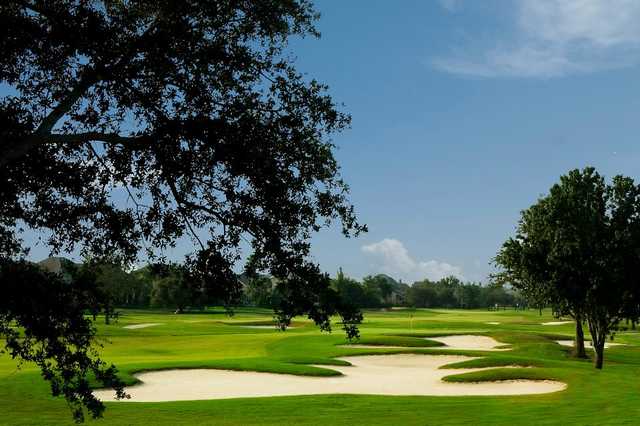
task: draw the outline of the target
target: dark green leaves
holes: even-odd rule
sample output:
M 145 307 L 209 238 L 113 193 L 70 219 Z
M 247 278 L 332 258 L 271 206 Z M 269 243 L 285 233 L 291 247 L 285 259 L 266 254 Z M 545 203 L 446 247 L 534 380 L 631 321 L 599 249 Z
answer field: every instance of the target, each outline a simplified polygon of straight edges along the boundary
M 97 348 L 92 344 L 95 331 L 92 320 L 86 315 L 106 308 L 98 302 L 104 298 L 98 293 L 93 276 L 77 270 L 71 271 L 70 280 L 65 280 L 61 275 L 44 272 L 36 265 L 25 262 L 13 262 L 1 261 L 0 266 L 0 279 L 2 295 L 0 299 L 0 335 L 5 339 L 4 350 L 12 357 L 34 363 L 41 369 L 43 377 L 50 382 L 53 396 L 64 396 L 71 407 L 75 419 L 79 421 L 84 417 L 83 406 L 95 417 L 100 417 L 105 407 L 92 395 L 90 384 L 92 377 L 102 386 L 115 388 L 118 397 L 124 397 L 123 384 L 117 377 L 115 367 L 107 365 L 98 358 Z
M 572 170 L 550 189 L 550 193 L 522 213 L 515 237 L 506 241 L 494 261 L 503 269 L 495 278 L 512 284 L 538 305 L 549 305 L 558 313 L 586 319 L 599 357 L 605 338 L 612 333 L 623 318 L 637 320 L 640 298 L 640 189 L 631 178 L 616 176 L 609 185 L 592 167 L 582 170 Z
M 238 299 L 238 283 L 232 268 L 242 256 L 241 247 L 253 253 L 255 268 L 269 273 L 283 283 L 277 314 L 286 323 L 293 315 L 308 315 L 326 330 L 332 314 L 342 315 L 348 335 L 354 336 L 360 313 L 339 303 L 326 278 L 309 259 L 311 234 L 336 220 L 347 237 L 367 230 L 358 222 L 332 150 L 331 135 L 348 127 L 351 117 L 338 110 L 325 85 L 301 76 L 286 49 L 289 36 L 318 35 L 313 24 L 318 15 L 307 0 L 241 1 L 224 0 L 161 2 L 144 0 L 116 1 L 25 0 L 3 2 L 0 6 L 1 52 L 0 81 L 11 88 L 0 102 L 0 257 L 7 262 L 24 253 L 17 226 L 48 232 L 47 242 L 57 251 L 74 251 L 124 264 L 135 261 L 140 253 L 162 260 L 162 252 L 188 237 L 195 247 L 186 262 L 191 290 L 231 305 Z M 54 375 L 65 369 L 65 358 L 51 368 Z M 167 280 L 161 288 L 168 291 L 181 286 Z M 29 315 L 30 306 L 22 306 L 20 315 Z

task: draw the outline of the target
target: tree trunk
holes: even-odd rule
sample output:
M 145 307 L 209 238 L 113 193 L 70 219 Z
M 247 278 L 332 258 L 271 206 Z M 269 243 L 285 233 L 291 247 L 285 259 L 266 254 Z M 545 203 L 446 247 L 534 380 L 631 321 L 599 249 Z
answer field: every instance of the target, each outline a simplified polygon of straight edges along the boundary
M 593 347 L 595 353 L 594 362 L 594 367 L 597 369 L 602 369 L 604 360 L 604 348 L 606 340 L 608 333 L 608 328 L 604 322 L 595 320 L 589 320 L 589 329 L 592 337 L 592 341 Z
M 575 316 L 576 328 L 575 340 L 574 351 L 574 355 L 579 358 L 587 358 L 586 354 L 584 340 L 584 334 L 582 324 L 582 318 L 579 314 Z
M 604 353 L 604 346 L 605 342 L 604 339 L 598 339 L 600 340 L 596 343 L 594 340 L 594 352 L 595 350 L 594 367 L 597 369 L 602 369 L 603 367 Z

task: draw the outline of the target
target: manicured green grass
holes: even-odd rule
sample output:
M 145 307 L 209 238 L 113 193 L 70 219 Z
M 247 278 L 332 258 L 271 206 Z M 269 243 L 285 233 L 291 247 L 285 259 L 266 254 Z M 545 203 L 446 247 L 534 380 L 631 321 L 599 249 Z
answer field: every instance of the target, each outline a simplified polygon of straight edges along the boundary
M 134 384 L 133 373 L 148 370 L 175 368 L 219 368 L 323 376 L 339 374 L 330 365 L 345 365 L 335 357 L 360 354 L 405 352 L 435 354 L 468 354 L 479 358 L 445 366 L 450 368 L 519 366 L 528 368 L 503 368 L 447 376 L 447 381 L 474 381 L 522 378 L 559 380 L 569 384 L 566 391 L 543 395 L 488 397 L 405 397 L 354 395 L 331 395 L 261 398 L 161 403 L 108 403 L 104 419 L 87 424 L 106 425 L 251 425 L 323 424 L 340 425 L 449 425 L 462 424 L 485 425 L 562 425 L 640 424 L 640 334 L 630 330 L 619 333 L 615 340 L 628 345 L 607 349 L 604 371 L 595 371 L 589 361 L 570 358 L 569 349 L 557 344 L 553 340 L 572 337 L 573 325 L 544 326 L 539 323 L 554 320 L 549 312 L 522 311 L 403 310 L 366 312 L 361 331 L 363 344 L 401 346 L 396 349 L 347 347 L 338 325 L 332 334 L 321 333 L 308 321 L 297 319 L 293 328 L 283 332 L 269 328 L 248 328 L 242 326 L 272 324 L 271 311 L 258 309 L 239 309 L 231 319 L 221 310 L 176 315 L 160 311 L 125 311 L 116 324 L 98 326 L 104 359 L 117 365 L 126 381 Z M 50 397 L 47 385 L 33 366 L 25 364 L 18 370 L 15 362 L 0 354 L 0 425 L 42 425 L 73 424 L 63 399 Z M 512 350 L 500 352 L 456 351 L 439 349 L 440 344 L 424 338 L 450 334 L 484 334 L 511 345 Z M 139 329 L 123 329 L 124 325 L 156 323 L 161 325 Z

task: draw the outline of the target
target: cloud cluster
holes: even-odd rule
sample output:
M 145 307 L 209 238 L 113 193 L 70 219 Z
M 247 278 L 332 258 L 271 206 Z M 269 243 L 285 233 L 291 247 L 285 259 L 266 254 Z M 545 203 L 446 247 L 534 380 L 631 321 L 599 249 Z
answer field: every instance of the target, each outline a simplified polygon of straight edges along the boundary
M 493 45 L 477 49 L 467 46 L 459 47 L 460 53 L 447 57 L 435 58 L 432 62 L 436 68 L 449 73 L 486 77 L 558 77 L 570 74 L 591 72 L 634 65 L 640 61 L 640 0 L 517 0 L 512 18 L 512 30 L 507 32 L 502 40 L 495 40 Z M 443 4 L 446 10 L 451 9 Z
M 461 268 L 445 262 L 440 262 L 436 260 L 418 261 L 413 258 L 403 244 L 403 243 L 395 239 L 384 239 L 379 242 L 363 246 L 362 251 L 374 260 L 376 269 L 389 275 L 404 280 L 402 281 L 411 282 L 428 278 L 432 280 L 437 280 L 452 275 L 464 280 Z

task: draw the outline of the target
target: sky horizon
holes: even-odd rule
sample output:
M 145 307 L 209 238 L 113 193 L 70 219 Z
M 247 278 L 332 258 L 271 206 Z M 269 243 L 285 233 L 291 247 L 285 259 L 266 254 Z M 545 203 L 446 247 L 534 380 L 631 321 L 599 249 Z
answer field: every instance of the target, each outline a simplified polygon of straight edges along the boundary
M 634 136 L 640 133 L 638 67 L 640 56 L 640 3 L 629 0 L 526 0 L 477 2 L 461 0 L 406 1 L 401 8 L 381 0 L 362 2 L 315 2 L 321 16 L 317 26 L 323 36 L 290 42 L 299 70 L 330 86 L 331 95 L 353 117 L 352 128 L 334 137 L 336 153 L 360 220 L 369 226 L 370 232 L 356 239 L 344 239 L 336 228 L 321 231 L 313 240 L 313 259 L 332 276 L 341 266 L 347 275 L 357 278 L 383 272 L 405 282 L 454 275 L 469 281 L 485 281 L 492 270 L 490 262 L 504 240 L 514 233 L 520 211 L 528 207 L 567 171 L 592 165 L 609 179 L 619 173 L 639 180 L 640 150 Z M 33 247 L 30 258 L 37 261 L 49 255 L 46 246 Z M 191 248 L 182 242 L 169 256 L 178 259 Z

